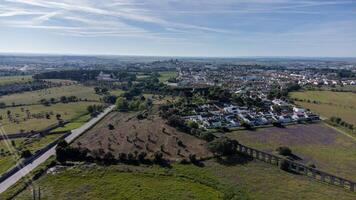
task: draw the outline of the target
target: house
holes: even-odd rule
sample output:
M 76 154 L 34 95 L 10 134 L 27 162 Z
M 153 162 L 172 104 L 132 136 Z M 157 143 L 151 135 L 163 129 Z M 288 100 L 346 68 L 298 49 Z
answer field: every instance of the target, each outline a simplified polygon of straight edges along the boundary
M 113 79 L 111 74 L 105 74 L 105 73 L 101 71 L 97 77 L 95 78 L 99 81 L 115 81 L 115 79 Z

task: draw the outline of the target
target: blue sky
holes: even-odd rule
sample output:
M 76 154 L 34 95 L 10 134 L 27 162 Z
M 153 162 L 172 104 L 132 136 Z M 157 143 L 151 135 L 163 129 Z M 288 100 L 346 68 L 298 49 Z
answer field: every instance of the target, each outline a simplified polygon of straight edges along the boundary
M 0 0 L 0 52 L 75 54 L 147 55 L 176 56 L 209 56 L 228 57 L 251 56 L 314 56 L 337 57 L 356 57 L 356 1 L 350 0 Z

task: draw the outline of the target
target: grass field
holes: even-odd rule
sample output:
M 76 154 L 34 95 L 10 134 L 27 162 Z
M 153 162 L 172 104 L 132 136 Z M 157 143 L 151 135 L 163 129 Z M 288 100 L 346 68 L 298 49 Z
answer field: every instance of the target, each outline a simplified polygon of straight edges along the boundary
M 306 101 L 301 102 L 297 101 L 296 103 L 317 113 L 326 118 L 330 118 L 331 116 L 335 116 L 339 117 L 348 122 L 356 125 L 356 94 L 349 92 L 342 92 L 320 91 L 307 91 L 303 92 L 295 92 L 291 93 L 290 97 L 305 100 L 310 100 L 311 102 L 316 101 L 321 103 L 317 104 L 313 103 L 309 103 Z
M 7 85 L 17 83 L 24 83 L 28 82 L 32 80 L 32 76 L 28 75 L 30 76 L 6 76 L 0 77 L 0 86 L 5 85 Z
M 55 98 L 59 98 L 62 96 L 75 96 L 82 99 L 93 100 L 99 101 L 100 97 L 100 96 L 96 94 L 95 93 L 93 88 L 80 85 L 71 85 L 69 86 L 56 87 L 52 88 L 35 91 L 21 93 L 9 95 L 4 96 L 0 97 L 0 102 L 3 102 L 7 104 L 7 105 L 11 105 L 12 103 L 19 104 L 29 104 L 38 103 L 41 99 L 46 98 L 46 99 Z
M 111 90 L 110 93 L 111 95 L 120 96 L 126 91 L 120 90 Z
M 2 152 L 0 156 L 0 174 L 4 173 L 6 171 L 16 164 L 17 160 L 16 159 L 16 155 L 13 154 L 18 154 L 23 150 L 27 149 L 31 151 L 33 153 L 45 146 L 59 137 L 61 136 L 59 135 L 49 135 L 44 137 L 40 138 L 15 139 L 7 142 L 6 144 L 4 140 L 0 140 L 0 152 Z M 15 151 L 14 153 L 10 148 L 14 149 Z M 13 142 L 15 145 L 14 147 L 12 144 Z
M 244 164 L 236 163 L 231 159 L 228 164 L 220 164 L 214 160 L 206 161 L 204 167 L 199 167 L 192 165 L 173 164 L 171 168 L 167 168 L 140 166 L 117 165 L 105 167 L 93 166 L 78 166 L 61 171 L 55 174 L 47 174 L 34 183 L 41 187 L 43 199 L 149 199 L 208 199 L 223 199 L 224 194 L 231 197 L 234 193 L 234 199 L 280 200 L 289 199 L 297 200 L 306 199 L 320 200 L 329 199 L 350 200 L 355 199 L 356 195 L 339 188 L 317 182 L 299 175 L 290 174 L 280 170 L 276 167 L 261 162 L 253 161 Z M 28 189 L 20 194 L 16 199 L 24 200 L 31 199 L 31 191 Z
M 161 82 L 165 82 L 171 78 L 173 78 L 177 76 L 178 75 L 177 71 L 166 71 L 164 72 L 159 72 L 160 75 L 159 80 Z
M 57 132 L 68 131 L 79 128 L 80 127 L 90 120 L 91 118 L 90 114 L 86 114 L 88 115 L 84 115 L 77 118 L 73 120 L 69 123 L 64 126 L 65 127 L 60 127 L 53 130 L 52 131 L 53 133 Z
M 273 128 L 259 129 L 255 131 L 238 131 L 227 134 L 228 136 L 236 139 L 243 144 L 265 151 L 274 153 L 275 149 L 281 146 L 288 146 L 296 156 L 301 158 L 300 162 L 307 164 L 316 164 L 317 168 L 336 175 L 356 181 L 356 141 L 321 123 L 319 124 L 301 125 L 289 126 L 286 128 Z
M 63 120 L 70 120 L 78 117 L 83 114 L 87 113 L 87 106 L 96 104 L 92 102 L 77 102 L 75 103 L 70 103 L 64 104 L 60 103 L 49 106 L 40 105 L 36 105 L 19 107 L 15 107 L 3 109 L 0 109 L 0 115 L 2 118 L 1 122 L 7 134 L 16 133 L 20 132 L 22 130 L 27 131 L 36 130 L 40 130 L 45 128 L 53 124 L 57 123 L 56 114 L 60 114 Z M 31 114 L 48 113 L 53 113 L 50 115 L 50 119 L 44 118 L 36 118 L 32 117 L 29 119 L 25 118 L 27 109 Z M 13 118 L 18 119 L 19 123 L 10 122 L 7 115 L 7 111 L 11 111 Z
M 133 170 L 137 170 L 139 172 L 128 172 L 123 168 L 111 167 L 105 168 L 83 169 L 79 168 L 71 169 L 52 175 L 47 175 L 35 183 L 41 186 L 43 199 L 89 199 L 93 200 L 98 199 L 130 199 L 134 200 L 149 199 L 175 199 L 180 200 L 197 199 L 206 200 L 221 199 L 223 193 L 211 187 L 187 178 L 169 175 L 160 169 L 143 169 L 139 167 L 132 167 Z M 18 199 L 31 199 L 30 193 L 26 191 L 16 198 Z

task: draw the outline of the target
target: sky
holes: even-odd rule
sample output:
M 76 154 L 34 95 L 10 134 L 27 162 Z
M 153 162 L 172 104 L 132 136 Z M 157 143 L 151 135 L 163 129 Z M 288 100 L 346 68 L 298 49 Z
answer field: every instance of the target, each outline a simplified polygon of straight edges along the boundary
M 191 56 L 224 57 L 267 56 L 349 57 L 356 57 L 356 0 L 0 0 L 0 52 L 5 53 L 85 54 L 96 55 L 134 55 L 157 56 Z

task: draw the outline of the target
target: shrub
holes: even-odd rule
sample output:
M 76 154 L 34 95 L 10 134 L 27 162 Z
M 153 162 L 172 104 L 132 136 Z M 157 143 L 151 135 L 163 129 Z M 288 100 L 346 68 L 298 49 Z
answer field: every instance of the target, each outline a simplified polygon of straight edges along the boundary
M 279 163 L 279 167 L 281 170 L 288 171 L 289 169 L 289 165 L 288 161 L 284 160 L 283 160 Z
M 290 148 L 284 146 L 282 147 L 278 147 L 276 150 L 279 154 L 284 156 L 288 156 L 292 155 L 292 152 Z
M 163 153 L 159 151 L 158 151 L 154 153 L 154 162 L 159 163 L 161 163 L 163 160 Z
M 119 153 L 119 159 L 122 163 L 123 162 L 127 161 L 127 154 L 125 153 Z
M 112 124 L 108 124 L 108 129 L 110 130 L 114 130 L 115 128 Z
M 138 159 L 141 163 L 146 161 L 147 152 L 146 154 L 146 152 L 140 152 L 138 155 Z
M 190 154 L 189 157 L 190 162 L 192 163 L 196 163 L 197 161 L 196 155 L 194 154 Z
M 209 133 L 205 133 L 203 131 L 200 135 L 200 138 L 208 142 L 210 142 L 214 140 L 216 138 L 214 134 L 207 132 Z

